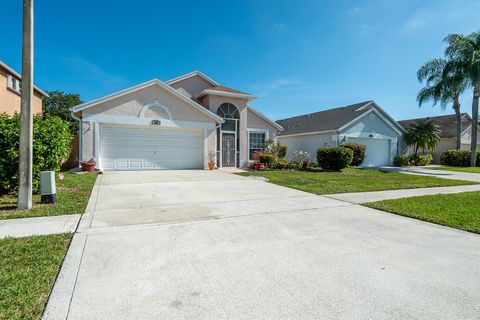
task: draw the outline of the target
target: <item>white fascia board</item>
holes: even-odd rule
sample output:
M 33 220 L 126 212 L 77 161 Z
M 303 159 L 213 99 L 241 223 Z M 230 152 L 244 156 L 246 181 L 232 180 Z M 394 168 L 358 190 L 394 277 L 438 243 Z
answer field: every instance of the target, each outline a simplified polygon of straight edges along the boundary
M 251 111 L 259 117 L 269 123 L 280 131 L 283 131 L 284 129 L 283 127 L 274 121 L 270 119 L 262 113 L 258 111 L 252 107 L 248 105 L 247 106 L 247 110 Z
M 169 80 L 165 81 L 166 84 L 170 85 L 177 82 L 187 79 L 194 76 L 198 76 L 202 78 L 211 84 L 215 86 L 219 86 L 219 83 L 218 83 L 200 71 L 199 70 L 195 70 L 195 71 L 179 76 Z
M 302 133 L 292 134 L 283 135 L 279 135 L 278 138 L 284 138 L 300 136 L 313 135 L 331 133 L 335 133 L 336 135 L 337 131 L 335 130 L 324 130 L 322 131 L 314 131 Z
M 0 59 L 0 66 L 7 70 L 7 71 L 13 75 L 21 81 L 22 78 L 21 75 L 11 68 L 6 64 L 2 61 Z M 34 86 L 34 89 L 46 97 L 49 97 L 49 95 L 45 92 L 38 88 L 39 87 Z
M 95 106 L 101 103 L 138 91 L 153 85 L 157 85 L 179 98 L 196 109 L 214 119 L 219 123 L 223 123 L 225 121 L 223 119 L 205 108 L 176 90 L 158 79 L 154 79 L 149 81 L 148 81 L 126 89 L 117 92 L 76 106 L 72 108 L 72 112 L 78 112 Z
M 246 99 L 249 101 L 257 99 L 256 98 L 256 96 L 248 94 L 244 94 L 236 93 L 221 91 L 207 89 L 203 91 L 196 97 L 199 98 L 208 94 L 213 95 L 229 97 L 237 98 Z

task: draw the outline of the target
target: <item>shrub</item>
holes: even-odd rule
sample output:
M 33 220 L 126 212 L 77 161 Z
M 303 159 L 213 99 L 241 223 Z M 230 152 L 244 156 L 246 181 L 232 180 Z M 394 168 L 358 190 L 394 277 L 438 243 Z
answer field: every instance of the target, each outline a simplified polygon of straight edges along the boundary
M 441 156 L 440 160 L 442 165 L 444 165 L 466 167 L 470 166 L 471 152 L 472 151 L 464 150 L 451 150 L 444 152 Z M 480 164 L 480 152 L 477 152 L 477 156 L 476 161 L 478 167 Z
M 324 170 L 328 170 L 339 171 L 351 164 L 353 157 L 353 152 L 350 148 L 336 147 L 322 147 L 317 150 L 317 157 L 318 163 Z
M 394 165 L 399 167 L 404 166 L 408 166 L 410 164 L 409 160 L 409 156 L 402 156 L 398 155 L 394 157 Z
M 432 154 L 427 154 L 416 154 L 409 156 L 409 163 L 410 165 L 419 166 L 423 166 L 428 165 L 433 161 L 433 157 Z
M 351 165 L 354 166 L 359 166 L 363 161 L 365 156 L 366 146 L 361 144 L 347 143 L 342 145 L 341 146 L 341 147 L 351 149 L 353 152 L 353 159 Z
M 265 153 L 269 153 L 273 154 L 277 157 L 279 158 L 283 158 L 286 156 L 287 150 L 287 146 L 279 144 L 279 143 L 272 140 L 267 140 L 264 144 L 263 148 Z
M 34 116 L 33 127 L 33 191 L 37 193 L 39 186 L 39 177 L 40 171 L 50 170 L 59 171 L 62 159 L 68 159 L 70 152 L 71 135 L 69 129 L 68 123 L 55 116 Z M 18 183 L 19 149 L 20 121 L 20 116 L 16 114 L 12 117 L 5 115 L 0 115 L 0 195 L 17 191 Z
M 270 166 L 270 168 L 275 169 L 285 169 L 287 166 L 289 162 L 287 160 L 283 159 L 279 159 L 277 160 L 272 162 Z
M 272 166 L 270 165 L 275 161 L 275 157 L 273 154 L 267 153 L 262 153 L 258 154 L 258 161 L 261 163 L 263 163 L 268 167 Z

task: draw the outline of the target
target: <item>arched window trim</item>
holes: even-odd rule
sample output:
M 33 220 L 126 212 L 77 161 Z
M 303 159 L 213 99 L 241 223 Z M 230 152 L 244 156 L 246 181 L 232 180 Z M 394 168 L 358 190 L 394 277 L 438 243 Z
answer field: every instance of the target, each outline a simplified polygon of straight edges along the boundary
M 220 105 L 217 110 L 217 115 L 225 119 L 239 119 L 240 115 L 238 109 L 234 104 L 227 102 L 225 102 Z

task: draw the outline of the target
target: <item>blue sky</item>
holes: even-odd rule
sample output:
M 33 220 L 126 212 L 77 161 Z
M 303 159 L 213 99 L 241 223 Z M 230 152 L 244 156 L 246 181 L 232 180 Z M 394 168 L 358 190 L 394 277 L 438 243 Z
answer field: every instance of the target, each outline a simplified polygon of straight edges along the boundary
M 449 107 L 446 111 L 426 105 L 419 109 L 415 98 L 420 85 L 416 79 L 416 70 L 424 61 L 441 55 L 443 51 L 442 39 L 449 33 L 468 33 L 479 30 L 478 16 L 480 1 L 446 0 L 402 0 L 347 1 L 295 0 L 208 1 L 96 0 L 69 1 L 53 0 L 37 0 L 35 4 L 35 83 L 42 89 L 79 93 L 85 101 L 155 78 L 165 80 L 198 69 L 202 71 L 223 85 L 255 94 L 259 98 L 251 104 L 274 120 L 372 99 L 398 120 L 408 118 L 452 113 Z M 19 71 L 21 62 L 21 0 L 12 0 L 2 4 L 2 23 L 4 27 L 0 29 L 0 59 Z M 471 107 L 470 91 L 462 98 L 462 109 L 467 112 Z

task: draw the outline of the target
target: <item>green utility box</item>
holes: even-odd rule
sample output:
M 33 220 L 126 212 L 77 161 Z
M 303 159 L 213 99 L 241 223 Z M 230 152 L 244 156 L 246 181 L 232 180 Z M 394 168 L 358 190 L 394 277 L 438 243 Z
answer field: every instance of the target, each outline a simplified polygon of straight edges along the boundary
M 42 204 L 55 203 L 56 201 L 56 193 L 55 172 L 53 171 L 44 171 L 40 172 L 40 184 L 41 202 Z

